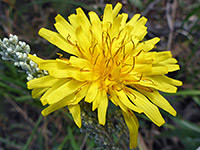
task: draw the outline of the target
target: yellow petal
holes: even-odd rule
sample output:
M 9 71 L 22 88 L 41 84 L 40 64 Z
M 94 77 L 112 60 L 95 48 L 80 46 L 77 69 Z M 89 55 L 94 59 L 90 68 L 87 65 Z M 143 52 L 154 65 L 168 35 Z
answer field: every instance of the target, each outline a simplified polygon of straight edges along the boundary
M 163 52 L 154 52 L 154 59 L 153 64 L 155 64 L 163 61 L 172 57 L 172 55 L 170 51 L 165 51 Z M 149 44 L 153 46 L 154 44 L 153 43 Z M 146 46 L 146 41 L 145 44 Z
M 122 18 L 120 30 L 124 28 L 126 24 L 126 22 L 128 18 L 128 14 L 124 13 L 120 14 L 122 15 Z
M 46 98 L 54 91 L 58 88 L 70 80 L 68 79 L 61 79 L 63 80 L 59 80 L 50 88 L 49 88 L 41 98 L 42 99 L 40 99 L 43 105 L 46 105 L 48 102 Z
M 167 74 L 168 72 L 168 67 L 164 66 L 155 66 L 154 68 L 153 66 L 151 72 L 147 72 L 142 75 L 146 76 L 159 75 Z
M 135 14 L 131 19 L 131 20 L 127 22 L 127 25 L 131 25 L 134 26 L 134 25 L 138 19 L 139 19 L 141 15 L 139 14 Z
M 83 86 L 83 82 L 80 82 L 75 80 L 71 80 L 65 83 L 61 86 L 56 89 L 50 94 L 48 95 L 46 99 L 48 100 L 49 104 L 52 104 L 57 102 L 67 96 L 71 94 L 77 90 L 82 84 Z
M 182 84 L 182 82 L 180 81 L 169 78 L 169 79 L 166 78 L 162 75 L 157 75 L 153 76 L 149 76 L 141 77 L 143 78 L 139 81 L 141 82 L 136 82 L 133 84 L 138 84 L 144 86 L 144 87 L 148 87 L 156 89 L 160 91 L 166 92 L 169 93 L 176 93 L 177 89 L 178 88 L 174 86 L 174 85 L 178 86 Z
M 60 23 L 70 32 L 74 32 L 75 30 L 63 17 L 59 14 L 55 17 L 56 23 Z
M 73 56 L 71 56 L 69 62 L 70 62 L 72 66 L 77 67 L 83 69 L 91 69 L 91 62 L 90 62 L 87 60 L 82 58 L 78 58 Z
M 28 82 L 27 83 L 28 86 L 26 87 L 29 89 L 40 88 L 44 88 L 53 86 L 53 85 L 59 80 L 49 75 L 47 76 L 45 76 L 31 80 Z
M 122 4 L 118 2 L 115 6 L 112 12 L 113 14 L 113 18 L 115 18 L 121 9 L 122 8 Z
M 32 90 L 32 97 L 35 98 L 39 97 L 50 88 L 36 88 Z
M 130 144 L 129 143 L 130 149 L 136 148 L 137 146 L 137 145 L 138 129 L 139 125 L 138 121 L 135 115 L 131 112 L 131 116 L 126 114 L 126 113 L 122 111 L 123 116 L 125 121 L 127 125 L 129 130 L 129 134 Z
M 38 64 L 44 61 L 44 60 L 36 56 L 29 54 L 28 53 L 28 57 L 33 61 Z
M 109 91 L 109 96 L 110 94 L 109 99 L 113 102 L 111 103 L 115 104 L 117 107 L 118 105 L 119 98 L 118 100 L 116 93 L 114 92 L 115 91 L 110 88 Z
M 55 17 L 56 23 L 54 25 L 56 29 L 62 36 L 62 37 L 66 39 L 70 34 L 71 38 L 71 39 L 76 40 L 75 34 L 75 30 L 63 17 L 59 14 Z
M 114 19 L 112 27 L 110 33 L 111 38 L 117 37 L 119 33 L 119 30 L 121 25 L 122 17 L 124 16 L 120 15 L 118 17 Z
M 81 55 L 79 51 L 71 45 L 59 34 L 50 30 L 44 29 L 46 28 L 41 28 L 39 31 L 39 35 L 47 40 L 58 47 L 59 48 L 66 52 L 74 55 L 82 57 L 81 56 Z
M 160 80 L 161 80 L 170 84 L 177 86 L 182 86 L 182 82 L 178 80 L 174 79 L 171 78 L 166 76 L 167 75 L 162 75 L 164 76 L 159 76 Z
M 68 106 L 69 110 L 72 115 L 75 122 L 78 127 L 81 128 L 82 123 L 81 122 L 81 112 L 80 105 L 78 104 L 76 105 L 70 105 Z
M 112 24 L 113 23 L 113 19 L 112 6 L 111 4 L 108 4 L 105 6 L 103 18 L 103 23 L 104 23 L 108 22 Z
M 164 97 L 160 95 L 160 93 L 156 90 L 154 90 L 151 92 L 146 91 L 138 88 L 138 90 L 144 94 L 146 96 L 155 104 L 164 110 L 168 112 L 174 116 L 176 116 L 176 111 L 174 109 Z
M 131 34 L 135 36 L 136 37 L 138 38 L 136 39 L 142 40 L 147 33 L 147 27 L 143 26 L 141 26 L 137 28 L 135 26 L 131 32 Z
M 102 24 L 98 22 L 100 21 L 95 21 L 97 20 L 93 21 L 93 24 L 91 28 L 92 33 L 94 37 L 98 42 L 99 43 L 103 42 L 102 41 L 102 34 L 103 30 L 101 25 Z
M 60 101 L 54 104 L 49 105 L 49 106 L 42 111 L 42 115 L 45 116 L 46 116 L 55 111 L 68 105 L 69 105 L 71 100 L 74 99 L 75 94 L 72 94 L 66 97 Z
M 162 60 L 163 61 L 159 63 L 163 64 L 174 64 L 178 62 L 175 58 L 168 58 L 170 59 Z
M 89 87 L 87 94 L 85 98 L 85 101 L 89 103 L 93 102 L 96 96 L 97 96 L 99 84 L 98 82 L 92 82 Z
M 39 65 L 39 69 L 40 68 L 44 70 L 67 70 L 65 69 L 70 68 L 69 63 L 68 61 L 63 61 L 62 59 L 62 61 L 58 59 L 56 60 L 46 60 L 42 61 Z
M 77 8 L 76 10 L 77 14 L 77 20 L 78 22 L 77 23 L 84 29 L 84 33 L 88 33 L 89 31 L 89 29 L 91 25 L 87 17 L 81 8 Z
M 74 105 L 79 103 L 86 95 L 88 90 L 89 84 L 87 84 L 85 85 L 80 87 L 78 91 L 76 93 L 75 91 L 75 96 L 74 100 L 72 100 L 70 101 L 70 105 Z
M 100 102 L 98 108 L 98 116 L 99 124 L 104 125 L 105 125 L 106 120 L 106 116 L 108 104 L 108 99 L 106 91 L 102 90 L 101 93 L 101 97 Z
M 85 56 L 88 57 L 87 54 L 89 51 L 90 42 L 88 41 L 90 40 L 86 34 L 85 35 L 83 30 L 85 30 L 80 26 L 76 28 L 76 36 L 78 41 L 79 47 L 81 47 L 82 52 L 87 52 L 83 54 L 87 55 Z
M 147 52 L 151 50 L 155 47 L 155 43 L 156 45 L 160 40 L 160 38 L 156 37 L 155 38 L 145 41 L 145 43 L 143 47 L 143 50 Z M 160 52 L 159 51 L 159 53 L 160 53 Z
M 180 66 L 177 64 L 172 65 L 174 64 L 166 64 L 168 65 L 164 65 L 168 68 L 168 72 L 173 72 L 179 70 L 180 70 Z
M 98 80 L 99 74 L 95 73 L 91 71 L 87 71 L 87 70 L 85 71 L 78 68 L 79 69 L 75 68 L 71 68 L 70 70 L 70 68 L 66 70 L 66 74 L 65 75 L 65 70 L 63 70 L 63 74 L 62 73 L 62 71 L 59 71 L 57 74 L 58 78 L 60 75 L 60 77 L 64 77 L 64 76 L 66 77 L 70 77 L 75 79 L 81 82 L 86 81 L 95 81 L 97 78 Z M 62 74 L 63 76 L 61 76 Z M 55 73 L 56 75 L 56 72 Z M 58 74 L 59 73 L 61 74 Z
M 64 70 L 53 69 L 53 68 L 50 70 L 48 70 L 49 74 L 54 77 L 57 78 L 68 78 L 72 76 L 68 76 L 68 72 L 69 72 L 68 68 Z
M 99 16 L 94 12 L 92 11 L 88 13 L 90 18 L 90 22 L 93 24 L 95 22 L 101 23 L 100 22 Z
M 160 126 L 164 124 L 165 122 L 159 111 L 157 107 L 153 104 L 144 96 L 138 92 L 130 88 L 127 88 L 127 94 L 134 104 L 144 111 L 145 115 L 151 120 L 158 126 Z
M 134 24 L 134 28 L 139 29 L 140 27 L 145 25 L 147 21 L 147 19 L 148 18 L 142 17 Z
M 93 101 L 92 106 L 92 111 L 93 111 L 98 108 L 99 104 L 101 100 L 101 94 L 100 90 L 98 90 L 96 96 Z
M 117 95 L 119 98 L 119 99 L 126 107 L 139 113 L 142 113 L 143 111 L 143 110 L 139 108 L 130 102 L 130 101 L 127 96 L 124 92 L 123 90 L 119 91 L 115 91 Z
M 68 18 L 69 21 L 73 28 L 76 29 L 79 25 L 80 27 L 80 23 L 77 23 L 77 15 L 73 14 L 71 14 Z

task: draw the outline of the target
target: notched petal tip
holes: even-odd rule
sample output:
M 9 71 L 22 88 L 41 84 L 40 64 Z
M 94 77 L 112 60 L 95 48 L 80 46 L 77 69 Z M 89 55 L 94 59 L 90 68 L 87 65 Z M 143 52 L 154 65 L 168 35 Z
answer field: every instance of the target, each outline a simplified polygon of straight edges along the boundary
M 29 81 L 25 84 L 27 84 L 27 89 L 31 89 L 30 86 L 30 81 Z
M 113 17 L 116 17 L 119 12 L 122 8 L 122 5 L 119 1 L 115 6 L 113 10 Z
M 38 33 L 41 37 L 47 29 L 43 28 L 41 28 L 38 32 Z
M 41 114 L 45 117 L 45 115 L 46 117 L 49 113 L 44 110 L 46 109 L 42 110 Z
M 59 21 L 60 18 L 64 18 L 59 14 L 57 14 L 57 16 L 55 18 L 56 22 Z

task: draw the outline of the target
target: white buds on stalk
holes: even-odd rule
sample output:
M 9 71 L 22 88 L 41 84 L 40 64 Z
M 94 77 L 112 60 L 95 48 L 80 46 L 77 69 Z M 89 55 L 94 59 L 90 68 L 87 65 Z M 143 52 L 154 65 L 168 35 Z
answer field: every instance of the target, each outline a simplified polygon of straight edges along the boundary
M 13 61 L 14 65 L 21 68 L 21 70 L 25 71 L 27 74 L 27 79 L 28 81 L 33 79 L 47 75 L 48 75 L 48 72 L 44 70 L 39 69 L 37 64 L 31 60 L 28 56 L 28 55 L 30 52 L 30 46 L 24 42 L 18 40 L 18 36 L 10 34 L 10 38 L 4 38 L 2 41 L 0 38 L 0 55 L 2 56 L 2 60 L 11 61 Z M 36 54 L 33 55 L 36 56 Z

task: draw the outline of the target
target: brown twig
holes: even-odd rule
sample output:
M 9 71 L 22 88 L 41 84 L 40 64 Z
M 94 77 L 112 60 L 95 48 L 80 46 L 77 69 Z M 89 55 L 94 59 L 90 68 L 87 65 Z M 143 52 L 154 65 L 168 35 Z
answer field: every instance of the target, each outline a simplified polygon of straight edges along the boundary
M 161 1 L 162 0 L 153 0 L 155 1 L 151 2 L 142 14 L 142 15 L 146 16 L 149 12 L 149 11 L 153 9 L 155 5 Z
M 167 22 L 170 29 L 170 34 L 169 32 L 168 40 L 167 49 L 170 50 L 171 50 L 173 38 L 174 30 L 174 24 L 176 11 L 177 5 L 177 0 L 174 0 L 172 4 L 169 0 L 168 0 L 166 6 L 166 12 Z
M 19 107 L 6 93 L 5 97 L 6 99 L 16 110 L 17 111 L 23 116 L 25 120 L 26 120 L 34 127 L 35 126 L 35 122 L 29 117 L 28 117 L 27 113 L 23 112 L 25 111 Z
M 139 133 L 138 132 L 139 144 L 138 145 L 139 149 L 144 150 L 149 150 L 141 134 Z
M 85 135 L 80 146 L 79 150 L 83 150 L 85 145 L 86 145 L 86 142 L 88 138 L 88 134 L 85 134 Z

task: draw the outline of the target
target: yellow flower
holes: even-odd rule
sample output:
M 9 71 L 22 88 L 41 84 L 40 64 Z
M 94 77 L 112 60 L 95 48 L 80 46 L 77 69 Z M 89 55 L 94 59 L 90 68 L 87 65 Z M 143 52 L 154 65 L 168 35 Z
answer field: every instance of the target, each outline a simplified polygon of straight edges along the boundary
M 136 14 L 128 21 L 128 14 L 124 13 L 118 14 L 122 6 L 119 2 L 113 10 L 112 5 L 107 4 L 105 8 L 102 21 L 95 12 L 89 12 L 89 20 L 80 7 L 75 10 L 77 14 L 73 14 L 68 17 L 69 23 L 61 15 L 57 15 L 55 19 L 56 20 L 55 27 L 59 33 L 54 32 L 44 28 L 40 29 L 39 34 L 41 36 L 64 51 L 72 55 L 69 60 L 61 57 L 55 60 L 44 60 L 32 55 L 28 55 L 32 60 L 38 64 L 40 69 L 47 70 L 49 75 L 29 81 L 27 84 L 29 89 L 33 89 L 32 94 L 33 98 L 42 96 L 40 99 L 43 105 L 50 105 L 41 112 L 44 116 L 66 106 L 68 107 L 78 127 L 81 127 L 81 112 L 79 104 L 81 100 L 92 104 L 92 111 L 97 109 L 99 124 L 104 125 L 106 121 L 106 116 L 109 100 L 121 109 L 126 123 L 129 129 L 130 137 L 130 148 L 137 147 L 137 137 L 139 124 L 137 119 L 133 112 L 143 113 L 159 127 L 165 122 L 159 111 L 158 106 L 171 114 L 175 116 L 176 112 L 164 97 L 160 95 L 158 91 L 174 93 L 178 90 L 175 86 L 181 86 L 183 82 L 169 78 L 165 74 L 169 73 L 180 69 L 176 59 L 173 59 L 170 51 L 159 52 L 151 51 L 159 41 L 157 37 L 147 41 L 142 41 L 147 32 L 147 28 L 145 25 L 148 20 L 144 17 L 140 18 L 140 14 Z

